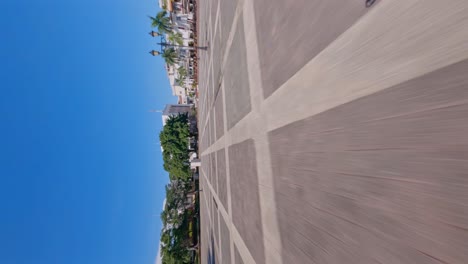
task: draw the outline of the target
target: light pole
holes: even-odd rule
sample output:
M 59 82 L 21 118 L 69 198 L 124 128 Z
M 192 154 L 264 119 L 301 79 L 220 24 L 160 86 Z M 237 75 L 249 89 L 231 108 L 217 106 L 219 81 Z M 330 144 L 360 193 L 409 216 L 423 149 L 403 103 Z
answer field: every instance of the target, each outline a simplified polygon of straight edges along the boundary
M 157 43 L 161 47 L 160 51 L 154 50 L 150 51 L 149 53 L 154 56 L 160 55 L 164 52 L 165 48 L 169 47 L 180 48 L 191 50 L 199 49 L 202 50 L 207 50 L 208 47 L 191 46 L 179 45 L 172 44 L 167 42 L 164 36 L 158 32 L 152 31 L 149 34 L 153 37 L 160 37 L 160 41 L 161 42 Z

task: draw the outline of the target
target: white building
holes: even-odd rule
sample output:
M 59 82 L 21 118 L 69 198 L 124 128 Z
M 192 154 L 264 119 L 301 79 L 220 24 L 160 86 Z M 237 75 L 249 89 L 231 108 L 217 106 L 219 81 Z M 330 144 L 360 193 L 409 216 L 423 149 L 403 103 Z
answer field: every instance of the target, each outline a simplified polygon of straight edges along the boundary
M 178 68 L 182 66 L 178 65 L 167 65 L 166 63 L 166 69 L 168 76 L 172 92 L 172 95 L 178 97 L 178 104 L 186 104 L 190 103 L 188 97 L 187 89 L 186 88 L 179 85 L 176 81 L 177 80 L 178 80 L 180 76 L 179 75 Z M 185 80 L 185 86 L 193 84 L 193 80 Z M 185 78 L 188 79 L 190 78 Z
M 188 104 L 167 104 L 162 113 L 162 118 L 163 126 L 165 125 L 170 116 L 176 116 L 180 114 L 187 113 L 189 113 L 191 110 L 192 105 Z

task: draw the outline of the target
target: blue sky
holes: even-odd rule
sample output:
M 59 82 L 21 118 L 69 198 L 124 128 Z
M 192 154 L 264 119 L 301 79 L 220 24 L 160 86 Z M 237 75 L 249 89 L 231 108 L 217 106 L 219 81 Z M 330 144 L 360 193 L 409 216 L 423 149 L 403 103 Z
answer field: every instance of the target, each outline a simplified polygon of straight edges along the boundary
M 143 0 L 81 0 L 77 1 L 57 0 L 0 0 L 0 24 L 2 29 L 0 40 L 0 116 L 0 263 L 5 264 L 121 264 L 134 264 L 153 263 L 156 255 L 161 225 L 159 217 L 164 196 L 164 184 L 169 180 L 162 168 L 162 160 L 157 136 L 161 127 L 161 118 L 159 113 L 148 113 L 149 109 L 162 109 L 165 103 L 173 103 L 177 100 L 170 95 L 170 89 L 161 58 L 152 57 L 148 53 L 157 42 L 148 35 L 150 29 L 148 16 L 158 12 L 157 1 Z

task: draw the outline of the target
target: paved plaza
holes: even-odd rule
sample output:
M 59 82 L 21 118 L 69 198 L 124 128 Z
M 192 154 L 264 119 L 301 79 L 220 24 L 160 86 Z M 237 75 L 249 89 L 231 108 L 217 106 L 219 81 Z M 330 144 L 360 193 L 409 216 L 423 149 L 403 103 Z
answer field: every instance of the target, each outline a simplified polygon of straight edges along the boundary
M 200 179 L 201 241 L 201 263 L 256 263 L 260 264 L 347 263 L 468 263 L 468 0 L 377 0 L 372 7 L 366 9 L 364 0 L 199 0 L 198 31 L 199 45 L 210 47 L 199 51 L 199 117 L 201 169 Z

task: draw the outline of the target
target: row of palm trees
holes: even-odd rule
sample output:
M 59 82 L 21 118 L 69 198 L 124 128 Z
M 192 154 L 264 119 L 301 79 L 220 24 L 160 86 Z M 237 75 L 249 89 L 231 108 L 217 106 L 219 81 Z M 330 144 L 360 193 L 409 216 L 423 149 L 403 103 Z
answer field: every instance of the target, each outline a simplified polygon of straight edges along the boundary
M 167 11 L 164 10 L 157 13 L 155 17 L 149 16 L 151 20 L 151 26 L 157 29 L 160 34 L 167 34 L 167 41 L 172 44 L 183 45 L 183 36 L 179 33 L 173 32 L 171 23 L 170 19 L 167 15 Z M 166 48 L 161 55 L 165 61 L 169 65 L 174 65 L 178 60 L 178 54 L 174 48 Z

